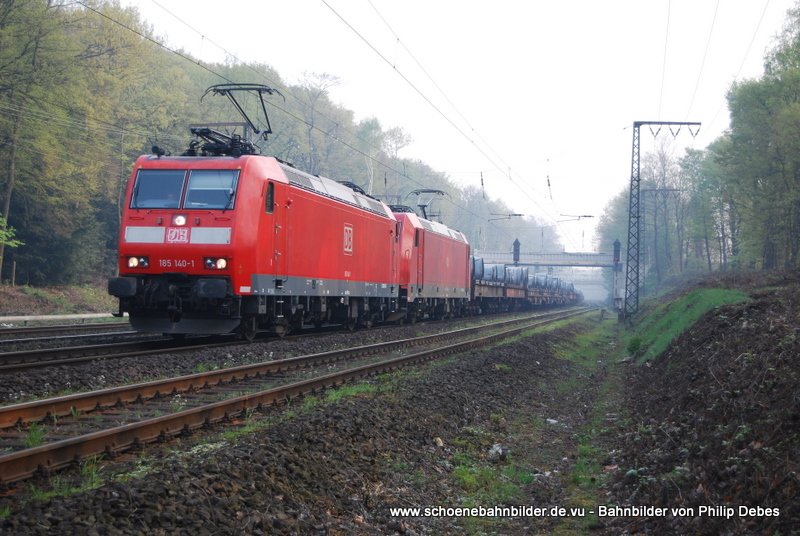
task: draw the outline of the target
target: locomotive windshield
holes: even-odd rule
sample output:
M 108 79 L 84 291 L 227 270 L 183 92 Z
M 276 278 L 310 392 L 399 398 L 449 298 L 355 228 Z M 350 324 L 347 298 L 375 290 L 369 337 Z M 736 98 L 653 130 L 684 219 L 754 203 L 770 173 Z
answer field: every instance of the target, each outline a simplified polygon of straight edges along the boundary
M 184 208 L 189 209 L 232 209 L 238 176 L 238 170 L 194 170 L 190 172 L 188 188 Z
M 239 171 L 235 170 L 190 170 L 185 201 L 181 205 L 181 201 L 187 170 L 140 170 L 137 176 L 130 208 L 139 209 L 177 209 L 182 207 L 186 209 L 232 209 Z
M 179 208 L 182 190 L 186 173 L 182 170 L 139 170 L 137 177 L 131 202 L 131 208 Z

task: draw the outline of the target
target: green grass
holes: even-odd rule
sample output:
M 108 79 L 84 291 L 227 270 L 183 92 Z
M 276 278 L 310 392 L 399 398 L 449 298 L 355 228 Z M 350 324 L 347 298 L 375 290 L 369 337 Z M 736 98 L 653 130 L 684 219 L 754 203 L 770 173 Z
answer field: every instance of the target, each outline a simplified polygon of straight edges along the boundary
M 78 485 L 74 485 L 69 482 L 58 477 L 52 478 L 48 485 L 48 489 L 43 489 L 32 485 L 28 488 L 30 499 L 35 502 L 42 502 L 47 501 L 55 497 L 64 497 L 80 493 L 103 486 L 104 480 L 101 475 L 102 468 L 100 464 L 103 455 L 94 455 L 88 457 L 80 462 L 80 473 L 83 481 Z M 0 509 L 0 518 L 2 518 L 2 509 Z
M 701 317 L 706 313 L 722 305 L 746 302 L 751 298 L 745 293 L 737 290 L 721 289 L 699 289 L 691 292 L 676 301 L 660 304 L 649 314 L 640 323 L 627 338 L 625 346 L 629 351 L 633 350 L 639 362 L 645 362 L 652 359 L 662 353 L 674 339 L 690 327 Z
M 606 432 L 605 416 L 610 412 L 617 413 L 619 409 L 612 396 L 620 389 L 619 379 L 614 372 L 621 348 L 618 341 L 619 325 L 616 320 L 609 317 L 599 322 L 591 315 L 586 318 L 586 329 L 571 340 L 559 344 L 555 349 L 556 355 L 577 365 L 572 374 L 561 379 L 556 388 L 559 393 L 573 392 L 585 388 L 581 383 L 585 381 L 587 372 L 601 370 L 601 362 L 606 369 L 606 373 L 589 410 L 589 420 L 576 435 L 577 444 L 574 452 L 575 462 L 565 476 L 565 496 L 561 503 L 571 508 L 584 508 L 587 515 L 563 518 L 550 530 L 553 535 L 589 534 L 591 526 L 597 523 L 597 516 L 587 513 L 602 501 L 601 489 L 605 476 L 602 469 L 602 460 L 608 450 L 603 448 L 600 437 Z
M 365 394 L 370 394 L 378 392 L 378 386 L 372 383 L 357 383 L 350 385 L 344 385 L 326 392 L 325 401 L 327 403 L 335 403 L 345 398 L 353 397 Z
M 124 483 L 137 479 L 143 478 L 155 470 L 153 462 L 148 455 L 142 453 L 133 463 L 133 467 L 130 471 L 116 475 L 113 480 Z
M 84 483 L 81 487 L 82 490 L 98 488 L 102 484 L 100 460 L 102 459 L 102 455 L 94 455 L 88 457 L 81 462 L 80 469 L 81 475 L 84 479 Z
M 575 320 L 578 324 L 586 329 L 575 336 L 571 339 L 557 344 L 554 349 L 555 356 L 589 369 L 595 368 L 598 360 L 602 358 L 616 342 L 616 334 L 617 320 L 608 315 L 600 324 L 594 315 L 584 315 Z
M 195 365 L 194 372 L 197 373 L 202 373 L 220 369 L 219 365 L 213 363 L 201 362 Z
M 600 453 L 597 448 L 591 444 L 591 437 L 586 436 L 581 438 L 581 442 L 578 446 L 576 462 L 570 474 L 570 478 L 573 484 L 583 488 L 593 489 L 597 475 L 601 472 L 597 460 Z
M 30 448 L 36 447 L 44 443 L 45 430 L 40 424 L 36 423 L 32 423 L 29 427 L 26 435 L 24 439 L 24 443 L 25 447 Z
M 454 468 L 452 474 L 456 483 L 465 493 L 466 503 L 504 505 L 513 504 L 523 498 L 522 486 L 529 484 L 534 480 L 533 473 L 525 468 L 511 463 L 507 465 L 495 465 L 478 460 L 471 455 L 463 452 L 457 452 L 453 458 Z
M 24 285 L 20 287 L 22 293 L 43 303 L 53 304 L 58 310 L 62 310 L 69 313 L 76 312 L 75 307 L 66 297 L 58 295 L 46 289 Z

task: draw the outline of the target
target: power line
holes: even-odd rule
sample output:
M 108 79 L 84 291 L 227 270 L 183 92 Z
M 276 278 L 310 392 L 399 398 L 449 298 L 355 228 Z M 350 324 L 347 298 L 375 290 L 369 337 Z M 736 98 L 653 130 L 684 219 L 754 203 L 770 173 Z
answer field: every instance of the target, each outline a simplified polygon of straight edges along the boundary
M 369 4 L 383 23 L 395 38 L 397 43 L 404 49 L 419 68 L 461 119 L 463 120 L 466 125 L 501 162 L 508 167 L 508 165 L 499 154 L 481 135 L 471 124 L 469 121 L 429 73 L 417 58 L 399 37 L 392 27 L 375 6 L 371 0 L 367 0 Z
M 664 48 L 662 66 L 662 72 L 660 93 L 657 118 L 659 118 L 660 120 L 662 107 L 664 86 L 665 84 L 665 77 L 667 61 L 667 56 L 669 37 L 669 32 L 671 9 L 671 0 L 668 0 L 667 21 L 666 27 Z
M 765 4 L 755 30 L 751 38 L 746 51 L 743 57 L 738 70 L 735 76 L 735 79 L 738 79 L 746 61 L 761 25 L 765 16 L 771 0 L 767 0 Z
M 707 55 L 712 36 L 720 3 L 720 0 L 717 1 L 710 28 L 699 72 L 690 103 L 689 107 L 686 114 L 686 119 L 687 121 L 691 112 L 701 80 Z
M 45 123 L 49 126 L 61 126 L 67 128 L 89 131 L 94 130 L 100 131 L 110 134 L 121 135 L 130 134 L 147 137 L 152 133 L 148 131 L 122 127 L 95 117 L 87 118 L 91 122 L 97 124 L 90 127 L 86 122 L 64 117 L 58 117 L 43 111 L 21 105 L 0 104 L 0 112 L 9 115 L 20 115 Z M 27 98 L 41 105 L 46 104 L 50 106 L 57 107 L 71 114 L 75 114 L 76 110 L 62 104 L 38 97 L 26 96 Z M 173 135 L 163 134 L 162 138 L 178 141 L 183 139 Z
M 382 53 L 351 24 L 340 14 L 325 0 L 321 0 L 323 4 L 353 32 L 380 58 L 388 65 L 426 102 L 448 123 L 460 134 L 497 169 L 503 174 L 542 211 L 545 211 L 538 202 L 534 199 L 518 184 L 513 179 L 510 172 L 506 174 L 497 162 L 489 155 L 471 138 L 426 95 L 407 77 Z
M 744 55 L 734 78 L 734 81 L 738 80 L 751 49 L 765 16 L 771 0 L 766 0 L 762 12 Z M 709 124 L 708 128 L 710 129 L 716 121 L 725 104 L 723 103 L 718 108 Z
M 390 30 L 397 40 L 415 61 L 420 68 L 437 88 L 440 92 L 467 124 L 475 133 L 487 146 L 493 152 L 497 155 L 496 151 L 491 148 L 480 135 L 469 123 L 459 111 L 443 91 L 428 73 L 421 64 L 406 46 L 400 41 L 399 37 L 373 4 L 370 1 L 370 4 L 386 26 Z M 218 48 L 227 55 L 239 62 L 244 63 L 237 55 L 212 40 L 207 38 L 203 33 L 186 22 L 172 12 L 167 9 L 155 0 L 150 0 L 161 9 L 185 26 Z M 388 170 L 397 173 L 401 176 L 405 177 L 419 185 L 424 186 L 420 182 L 397 170 L 392 168 L 386 164 L 363 152 L 358 149 L 353 147 L 337 137 L 337 141 L 355 151 L 359 154 L 368 158 L 372 161 L 384 167 Z M 277 109 L 285 113 L 291 117 L 330 137 L 330 134 L 310 124 L 304 119 L 296 116 L 290 112 L 277 105 L 269 103 Z M 268 78 L 262 73 L 257 71 L 245 63 L 244 65 L 256 74 L 264 79 L 273 86 L 282 86 L 282 85 Z M 342 129 L 354 138 L 363 141 L 367 146 L 371 146 L 379 150 L 383 149 L 374 146 L 367 140 L 365 140 L 356 134 L 346 129 Z M 293 91 L 288 86 L 283 86 L 290 97 L 291 97 L 302 104 L 301 100 L 295 96 Z M 316 110 L 313 112 L 330 121 L 335 123 L 336 121 Z M 543 213 L 547 213 L 535 200 L 531 199 Z M 510 168 L 509 167 L 508 178 L 513 181 Z M 168 50 L 170 49 L 162 45 L 160 45 Z M 377 51 L 373 46 L 373 50 Z M 459 206 L 453 203 L 457 207 Z
M 161 48 L 170 52 L 222 79 L 230 83 L 235 83 L 223 75 L 204 65 L 200 61 L 192 58 L 161 43 L 156 40 L 86 4 L 81 0 L 76 0 L 76 3 L 110 21 L 147 40 Z M 426 186 L 417 180 L 377 159 L 348 143 L 339 137 L 329 133 L 314 125 L 286 109 L 271 102 L 270 105 L 286 114 L 290 117 L 298 121 L 347 147 L 353 151 L 395 173 L 412 181 L 421 186 Z M 478 214 L 448 199 L 448 201 L 458 208 L 477 217 L 481 217 Z M 502 232 L 504 230 L 497 228 Z
M 383 23 L 392 34 L 399 45 L 404 49 L 419 68 L 456 113 L 463 121 L 469 129 L 504 166 L 509 170 L 507 175 L 510 180 L 512 176 L 510 167 L 501 156 L 474 127 L 433 78 L 417 58 L 406 45 L 381 13 L 380 13 L 371 0 L 367 0 L 372 8 Z M 536 188 L 529 184 L 522 183 L 538 195 L 542 195 Z M 539 209 L 544 211 L 544 209 L 534 201 L 534 203 Z M 392 63 L 392 67 L 396 70 L 396 65 Z M 553 201 L 551 193 L 550 198 L 551 202 Z

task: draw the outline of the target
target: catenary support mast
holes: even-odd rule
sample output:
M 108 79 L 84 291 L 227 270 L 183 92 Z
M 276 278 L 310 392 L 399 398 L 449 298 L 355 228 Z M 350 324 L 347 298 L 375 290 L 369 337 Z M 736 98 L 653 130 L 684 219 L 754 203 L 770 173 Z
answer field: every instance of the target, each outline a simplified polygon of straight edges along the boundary
M 633 121 L 633 134 L 632 157 L 629 209 L 628 236 L 625 294 L 622 316 L 627 317 L 631 316 L 638 311 L 639 302 L 640 268 L 641 215 L 640 202 L 640 129 L 642 125 L 653 126 L 658 126 L 655 136 L 663 126 L 669 127 L 671 133 L 676 136 L 682 126 L 687 126 L 692 136 L 696 135 L 702 123 L 696 122 L 642 121 Z M 693 132 L 692 127 L 697 127 Z M 676 126 L 678 130 L 673 130 Z

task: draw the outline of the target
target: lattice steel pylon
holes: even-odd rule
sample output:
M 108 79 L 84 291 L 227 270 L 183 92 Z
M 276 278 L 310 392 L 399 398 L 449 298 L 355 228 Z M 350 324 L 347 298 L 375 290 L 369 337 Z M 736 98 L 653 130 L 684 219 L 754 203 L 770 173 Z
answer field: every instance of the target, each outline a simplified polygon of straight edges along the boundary
M 640 129 L 642 125 L 658 125 L 660 130 L 660 126 L 667 126 L 675 137 L 682 126 L 687 126 L 692 136 L 696 136 L 701 123 L 697 122 L 643 121 L 634 121 L 633 129 L 632 159 L 629 208 L 628 239 L 625 290 L 625 298 L 622 312 L 626 318 L 638 312 L 639 302 L 640 270 L 640 248 L 641 226 L 640 195 Z M 675 126 L 679 127 L 677 131 L 671 131 Z M 692 131 L 692 127 L 697 127 L 696 131 Z

